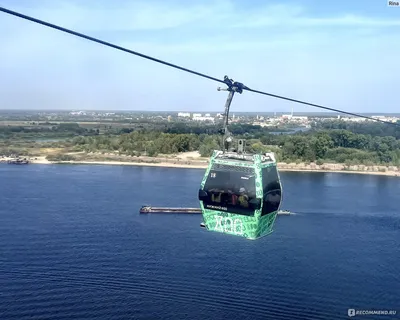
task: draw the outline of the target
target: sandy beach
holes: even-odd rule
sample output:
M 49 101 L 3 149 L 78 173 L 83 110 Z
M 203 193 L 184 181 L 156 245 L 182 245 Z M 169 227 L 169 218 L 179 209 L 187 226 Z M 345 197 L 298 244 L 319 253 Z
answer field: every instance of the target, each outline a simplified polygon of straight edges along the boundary
M 79 164 L 102 165 L 119 165 L 142 166 L 147 166 L 173 168 L 207 169 L 207 158 L 201 158 L 198 152 L 188 152 L 183 154 L 160 156 L 154 158 L 148 157 L 143 157 L 117 156 L 109 154 L 96 154 L 70 153 L 71 155 L 78 156 L 82 158 L 71 161 L 48 161 L 45 156 L 31 157 L 20 157 L 29 159 L 31 164 Z M 326 164 L 318 165 L 314 163 L 307 164 L 303 163 L 287 163 L 279 162 L 278 167 L 281 172 L 315 172 L 338 173 L 365 174 L 373 175 L 396 176 L 400 176 L 400 168 L 392 166 L 366 166 L 362 165 L 350 166 L 346 166 L 342 164 Z M 3 157 L 0 161 L 5 162 L 13 158 Z M 116 159 L 103 159 L 111 156 L 118 158 Z

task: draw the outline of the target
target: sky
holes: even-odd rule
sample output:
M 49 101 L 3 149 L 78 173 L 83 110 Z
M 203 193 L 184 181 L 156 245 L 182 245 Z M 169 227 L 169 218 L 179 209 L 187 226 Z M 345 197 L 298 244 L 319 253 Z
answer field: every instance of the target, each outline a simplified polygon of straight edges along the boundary
M 0 6 L 12 10 L 125 47 L 129 49 L 222 79 L 226 75 L 250 88 L 351 112 L 400 112 L 400 7 L 389 7 L 386 0 L 337 0 L 333 1 L 309 0 L 288 1 L 248 0 L 189 0 L 112 0 L 0 0 Z M 185 111 L 223 111 L 227 92 L 216 90 L 221 84 L 31 22 L 0 12 L 0 109 L 37 109 Z M 235 95 L 231 108 L 232 112 L 287 112 L 293 108 L 295 112 L 317 112 L 322 110 L 248 92 Z

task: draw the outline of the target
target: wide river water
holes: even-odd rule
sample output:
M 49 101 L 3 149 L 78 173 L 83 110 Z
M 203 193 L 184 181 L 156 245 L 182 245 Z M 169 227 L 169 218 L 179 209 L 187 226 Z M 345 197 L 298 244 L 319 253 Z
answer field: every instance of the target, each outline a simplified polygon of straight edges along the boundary
M 272 235 L 253 241 L 200 229 L 201 215 L 139 215 L 139 207 L 144 204 L 170 206 L 198 206 L 197 192 L 204 171 L 195 169 L 177 169 L 150 167 L 78 165 L 38 165 L 16 166 L 2 164 L 0 168 L 0 319 L 212 319 L 349 319 L 348 309 L 365 310 L 397 310 L 397 314 L 390 316 L 356 316 L 355 319 L 400 319 L 400 179 L 396 177 L 327 173 L 281 173 L 284 195 L 283 209 L 291 210 L 297 214 L 278 217 Z

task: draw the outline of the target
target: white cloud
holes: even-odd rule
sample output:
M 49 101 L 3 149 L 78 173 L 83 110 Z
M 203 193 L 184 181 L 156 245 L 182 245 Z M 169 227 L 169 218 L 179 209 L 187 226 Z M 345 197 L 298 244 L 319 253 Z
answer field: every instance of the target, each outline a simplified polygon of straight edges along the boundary
M 337 16 L 333 16 L 322 18 L 307 16 L 307 12 L 301 7 L 294 7 L 282 5 L 277 6 L 268 6 L 263 8 L 252 14 L 247 15 L 246 19 L 241 19 L 240 23 L 234 24 L 235 27 L 246 28 L 258 28 L 275 26 L 292 27 L 337 27 L 341 26 L 354 27 L 392 27 L 390 26 L 399 27 L 400 25 L 400 19 L 384 19 L 373 17 L 368 17 L 352 14 L 348 14 Z
M 153 30 L 175 28 L 190 24 L 200 24 L 206 21 L 210 22 L 210 18 L 220 12 L 229 5 L 222 2 L 211 4 L 204 3 L 198 4 L 187 3 L 186 5 L 179 5 L 164 1 L 133 1 L 114 3 L 102 2 L 92 2 L 88 3 L 80 2 L 76 3 L 63 1 L 46 2 L 46 6 L 39 5 L 27 7 L 16 5 L 11 6 L 13 10 L 20 11 L 27 15 L 35 16 L 36 18 L 68 28 L 90 31 L 130 31 Z
M 400 19 L 387 19 L 357 15 L 351 13 L 337 16 L 331 15 L 324 18 L 314 17 L 308 14 L 305 7 L 288 3 L 284 4 L 270 4 L 259 7 L 245 6 L 241 4 L 235 4 L 229 0 L 192 2 L 156 1 L 131 1 L 115 3 L 111 2 L 90 1 L 86 2 L 76 1 L 56 1 L 37 2 L 29 6 L 11 3 L 10 8 L 65 27 L 85 31 L 137 31 L 170 29 L 188 26 L 194 28 L 208 30 L 212 29 L 216 32 L 222 32 L 234 28 L 259 28 L 275 26 L 291 27 L 324 27 L 347 26 L 379 27 L 400 26 Z
M 377 103 L 384 103 L 387 108 L 396 107 L 393 84 L 400 71 L 400 33 L 383 33 L 378 27 L 396 25 L 394 21 L 359 17 L 350 15 L 324 19 L 307 16 L 304 8 L 284 5 L 252 9 L 236 8 L 229 2 L 210 2 L 199 5 L 188 2 L 184 6 L 171 2 L 165 3 L 129 2 L 123 7 L 94 5 L 90 7 L 82 2 L 54 2 L 47 8 L 36 6 L 29 8 L 9 8 L 79 31 L 90 33 L 130 49 L 221 78 L 226 74 L 250 87 L 338 108 L 348 108 L 352 111 L 377 109 Z M 0 106 L 33 107 L 95 108 L 176 109 L 221 110 L 226 96 L 216 90 L 218 84 L 121 52 L 9 16 L 1 16 L 0 29 L 8 31 L 0 34 L 2 49 L 0 53 Z M 234 101 L 233 110 L 290 110 L 292 104 L 245 92 Z M 356 26 L 363 27 L 341 30 L 316 26 Z M 274 26 L 286 25 L 281 31 L 270 31 Z M 317 109 L 294 105 L 298 109 L 312 111 Z M 103 37 L 101 31 L 112 30 Z M 245 28 L 238 28 L 238 20 Z

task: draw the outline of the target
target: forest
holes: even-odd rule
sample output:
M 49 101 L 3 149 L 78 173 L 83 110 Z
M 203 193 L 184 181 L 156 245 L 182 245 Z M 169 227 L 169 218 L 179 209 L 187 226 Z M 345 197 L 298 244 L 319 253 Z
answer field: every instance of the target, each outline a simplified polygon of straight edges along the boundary
M 279 161 L 290 162 L 302 161 L 309 162 L 315 161 L 319 163 L 333 162 L 351 164 L 385 164 L 400 165 L 400 127 L 379 123 L 346 123 L 342 121 L 317 124 L 313 126 L 309 131 L 292 134 L 273 134 L 270 129 L 263 128 L 259 126 L 234 124 L 230 126 L 230 131 L 238 138 L 246 139 L 247 152 L 275 152 Z M 203 157 L 209 157 L 213 150 L 221 148 L 221 136 L 218 127 L 182 124 L 176 125 L 165 125 L 161 128 L 136 129 L 123 129 L 118 133 L 85 137 L 81 136 L 72 140 L 75 150 L 91 152 L 98 152 L 119 151 L 120 153 L 139 156 L 145 154 L 152 156 L 198 150 Z
M 278 161 L 291 162 L 344 163 L 348 165 L 362 164 L 367 165 L 379 164 L 390 165 L 400 165 L 400 127 L 376 122 L 369 122 L 353 123 L 340 120 L 314 123 L 309 130 L 289 134 L 287 129 L 280 133 L 274 132 L 278 128 L 264 127 L 248 124 L 232 124 L 229 128 L 236 138 L 246 138 L 246 151 L 251 152 L 265 152 L 272 151 L 276 153 Z M 132 124 L 127 127 L 112 125 L 85 128 L 76 123 L 70 123 L 38 125 L 32 128 L 16 127 L 0 127 L 0 135 L 3 139 L 1 149 L 9 148 L 21 144 L 21 139 L 34 136 L 65 137 L 63 141 L 53 142 L 52 147 L 66 147 L 70 151 L 100 152 L 104 153 L 117 151 L 121 154 L 136 156 L 145 155 L 155 157 L 161 154 L 170 154 L 198 150 L 203 157 L 209 157 L 213 150 L 221 148 L 221 126 L 195 123 L 165 123 Z

